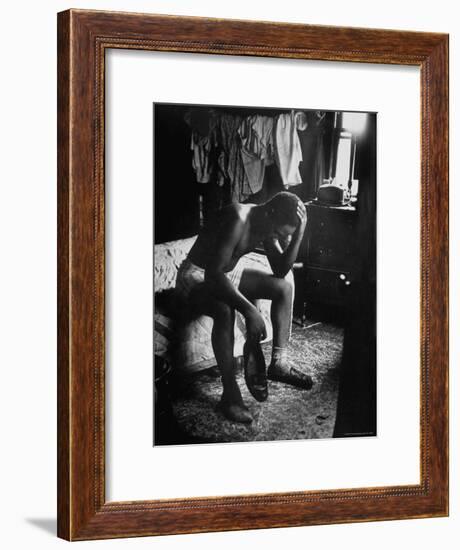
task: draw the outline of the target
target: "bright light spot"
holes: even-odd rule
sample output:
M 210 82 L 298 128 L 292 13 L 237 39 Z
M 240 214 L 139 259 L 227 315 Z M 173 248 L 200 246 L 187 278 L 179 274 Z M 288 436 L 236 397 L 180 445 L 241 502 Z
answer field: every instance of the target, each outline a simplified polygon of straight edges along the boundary
M 344 112 L 342 115 L 342 129 L 350 132 L 355 135 L 361 134 L 364 130 L 366 126 L 367 120 L 367 113 Z

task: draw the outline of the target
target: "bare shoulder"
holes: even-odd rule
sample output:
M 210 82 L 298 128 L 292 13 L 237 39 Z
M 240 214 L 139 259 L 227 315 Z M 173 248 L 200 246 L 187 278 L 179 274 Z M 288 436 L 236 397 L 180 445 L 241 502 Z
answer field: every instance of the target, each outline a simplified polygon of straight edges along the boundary
M 233 203 L 224 207 L 221 211 L 222 216 L 221 220 L 226 223 L 231 223 L 237 225 L 244 225 L 248 219 L 249 213 L 254 205 L 237 203 Z

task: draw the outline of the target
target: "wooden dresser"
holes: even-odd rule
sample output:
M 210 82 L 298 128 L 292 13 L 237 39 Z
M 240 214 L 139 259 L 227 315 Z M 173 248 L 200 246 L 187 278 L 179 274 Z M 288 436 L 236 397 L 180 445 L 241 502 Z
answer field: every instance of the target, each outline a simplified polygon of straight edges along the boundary
M 346 306 L 353 293 L 353 283 L 358 275 L 359 263 L 356 247 L 357 243 L 356 229 L 357 225 L 357 212 L 354 206 L 335 207 L 319 205 L 312 202 L 306 203 L 308 219 L 306 231 L 298 259 L 303 263 L 302 275 L 303 283 L 303 297 L 304 303 L 312 303 L 336 306 Z

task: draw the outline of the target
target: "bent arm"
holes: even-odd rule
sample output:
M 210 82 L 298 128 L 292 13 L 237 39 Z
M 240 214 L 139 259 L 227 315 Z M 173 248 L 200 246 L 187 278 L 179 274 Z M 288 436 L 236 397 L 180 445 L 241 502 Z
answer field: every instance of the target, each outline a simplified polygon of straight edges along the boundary
M 303 231 L 296 231 L 294 235 L 284 251 L 277 239 L 267 239 L 264 243 L 265 251 L 266 249 L 268 259 L 274 275 L 279 278 L 284 278 L 291 269 L 297 257 L 301 241 L 302 241 Z
M 258 311 L 255 307 L 231 282 L 226 275 L 224 270 L 231 262 L 234 251 L 242 236 L 244 228 L 244 223 L 239 219 L 226 220 L 221 225 L 216 241 L 214 254 L 209 258 L 205 272 L 205 279 L 212 293 L 215 298 L 222 301 L 242 313 L 245 318 Z
M 305 207 L 299 199 L 297 214 L 299 221 L 296 229 L 289 241 L 287 247 L 283 249 L 278 239 L 274 238 L 269 238 L 264 241 L 264 247 L 266 251 L 268 259 L 274 275 L 279 278 L 284 278 L 291 269 L 296 260 L 306 225 L 307 217 Z

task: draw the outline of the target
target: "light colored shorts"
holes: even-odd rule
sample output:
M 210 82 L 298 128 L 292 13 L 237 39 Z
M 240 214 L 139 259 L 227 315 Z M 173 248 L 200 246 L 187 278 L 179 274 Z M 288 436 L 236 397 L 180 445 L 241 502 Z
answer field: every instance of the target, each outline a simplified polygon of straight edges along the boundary
M 202 268 L 193 264 L 188 258 L 183 261 L 178 270 L 176 281 L 176 288 L 183 298 L 188 298 L 190 293 L 193 288 L 205 280 L 205 270 Z M 238 290 L 240 283 L 244 268 L 240 260 L 231 271 L 225 273 L 227 277 Z

